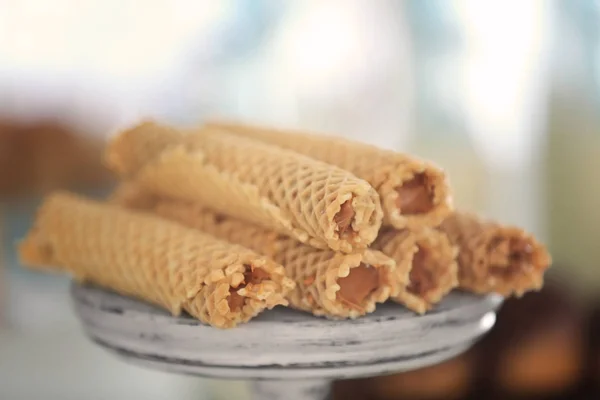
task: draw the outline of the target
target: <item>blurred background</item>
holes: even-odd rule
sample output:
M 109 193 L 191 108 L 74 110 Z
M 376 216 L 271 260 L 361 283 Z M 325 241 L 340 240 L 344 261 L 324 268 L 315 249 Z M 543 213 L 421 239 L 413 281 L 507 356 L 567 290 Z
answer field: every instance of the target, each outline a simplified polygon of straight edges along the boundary
M 208 1 L 158 0 L 0 0 L 0 301 L 0 399 L 246 399 L 245 385 L 158 373 L 124 364 L 87 342 L 71 310 L 67 278 L 39 275 L 20 268 L 13 245 L 25 233 L 41 195 L 54 188 L 68 188 L 99 197 L 110 191 L 114 178 L 101 166 L 102 143 L 113 131 L 145 115 L 176 123 L 197 123 L 208 117 L 234 117 L 249 121 L 324 131 L 430 158 L 449 171 L 457 205 L 528 229 L 548 244 L 555 260 L 544 291 L 504 304 L 494 331 L 468 353 L 439 366 L 387 377 L 337 383 L 336 396 L 341 399 L 600 399 L 600 114 L 600 0 L 525 0 L 297 1 L 233 0 Z

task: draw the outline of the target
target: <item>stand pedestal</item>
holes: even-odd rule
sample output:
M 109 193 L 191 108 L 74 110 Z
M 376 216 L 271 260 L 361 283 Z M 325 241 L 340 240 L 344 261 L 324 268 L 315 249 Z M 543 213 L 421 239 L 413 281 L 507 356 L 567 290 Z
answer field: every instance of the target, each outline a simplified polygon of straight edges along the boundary
M 274 381 L 265 380 L 253 382 L 252 386 L 253 400 L 285 400 L 289 399 L 300 400 L 327 400 L 330 392 L 331 381 L 327 380 L 296 380 Z
M 74 284 L 72 290 L 77 312 L 87 334 L 93 341 L 131 363 L 165 371 L 225 379 L 246 379 L 251 381 L 255 400 L 325 400 L 329 394 L 329 383 L 333 380 L 380 375 L 416 369 L 441 362 L 461 353 L 470 347 L 473 342 L 492 327 L 495 321 L 495 311 L 502 301 L 499 296 L 480 297 L 462 293 L 452 293 L 432 311 L 423 316 L 418 316 L 396 304 L 382 304 L 375 313 L 355 320 L 331 321 L 289 309 L 281 308 L 265 312 L 248 323 L 231 330 L 218 330 L 189 317 L 174 317 L 147 304 L 94 287 Z

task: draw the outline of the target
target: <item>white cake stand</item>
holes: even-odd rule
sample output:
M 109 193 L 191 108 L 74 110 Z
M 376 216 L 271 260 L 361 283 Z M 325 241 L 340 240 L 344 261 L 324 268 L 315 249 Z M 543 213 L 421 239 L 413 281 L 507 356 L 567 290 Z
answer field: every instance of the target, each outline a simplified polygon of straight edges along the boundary
M 502 301 L 499 296 L 480 297 L 458 292 L 450 294 L 439 306 L 424 316 L 418 316 L 396 304 L 381 304 L 375 313 L 356 320 L 332 321 L 283 308 L 265 312 L 250 322 L 230 330 L 215 329 L 187 316 L 177 318 L 147 304 L 94 287 L 74 284 L 71 288 L 77 312 L 89 337 L 96 343 L 131 363 L 170 372 L 225 379 L 246 379 L 252 381 L 253 395 L 256 400 L 322 400 L 328 398 L 331 380 L 379 375 L 411 370 L 439 363 L 463 352 L 495 324 L 495 311 Z

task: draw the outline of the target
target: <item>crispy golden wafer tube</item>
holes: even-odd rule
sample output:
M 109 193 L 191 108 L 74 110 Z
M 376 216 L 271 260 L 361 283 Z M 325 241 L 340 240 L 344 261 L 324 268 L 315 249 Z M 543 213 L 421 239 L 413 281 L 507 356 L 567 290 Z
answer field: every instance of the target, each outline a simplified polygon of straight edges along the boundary
M 279 146 L 340 167 L 369 182 L 376 190 L 380 196 L 384 213 L 384 224 L 400 229 L 408 228 L 417 229 L 423 226 L 437 227 L 452 210 L 452 200 L 448 181 L 444 172 L 436 166 L 412 156 L 337 137 L 312 134 L 289 130 L 281 130 L 265 127 L 222 121 L 211 121 L 204 126 L 205 130 L 224 130 L 240 136 L 254 139 Z
M 365 248 L 376 238 L 383 216 L 378 194 L 367 182 L 340 168 L 270 145 L 215 130 L 208 132 L 180 130 L 147 122 L 126 131 L 115 138 L 109 147 L 106 157 L 109 165 L 124 177 L 134 178 L 137 184 L 156 194 L 175 199 L 197 202 L 217 211 L 287 235 L 314 247 L 345 252 L 350 252 Z
M 117 187 L 112 191 L 106 200 L 108 204 L 110 204 L 135 210 L 144 211 L 151 211 L 156 205 L 160 198 L 152 193 L 143 189 L 138 185 L 129 181 L 124 181 L 119 183 Z
M 395 260 L 397 264 L 408 264 L 407 268 L 410 272 L 410 282 L 393 300 L 418 313 L 422 314 L 429 310 L 458 285 L 458 269 L 456 259 L 458 250 L 451 243 L 446 235 L 431 228 L 425 228 L 418 231 L 400 230 L 388 230 L 380 234 L 373 247 Z
M 23 263 L 39 269 L 61 271 L 72 274 L 75 279 L 96 284 L 162 306 L 177 316 L 183 309 L 203 322 L 219 328 L 230 328 L 247 321 L 265 309 L 287 304 L 285 297 L 294 286 L 293 281 L 286 277 L 283 267 L 264 256 L 260 256 L 248 249 L 222 241 L 203 233 L 157 217 L 85 199 L 67 193 L 56 193 L 48 197 L 38 212 L 34 226 L 19 247 L 19 253 Z
M 378 303 L 384 302 L 392 295 L 397 293 L 408 282 L 408 270 L 401 274 L 396 270 L 394 261 L 375 250 L 364 250 L 358 253 L 350 254 L 337 253 L 330 250 L 315 249 L 283 235 L 236 219 L 212 212 L 200 205 L 188 202 L 166 199 L 161 199 L 156 202 L 152 210 L 162 217 L 179 222 L 187 226 L 196 228 L 230 242 L 242 245 L 270 257 L 285 267 L 287 275 L 296 282 L 296 288 L 288 296 L 291 306 L 317 315 L 332 318 L 354 318 L 373 311 Z M 140 207 L 147 203 L 134 200 L 132 196 L 112 196 L 124 200 L 120 203 L 126 207 Z M 132 189 L 121 188 L 117 190 L 133 193 Z M 139 198 L 146 198 L 147 195 L 140 191 Z
M 480 294 L 493 292 L 506 296 L 512 295 L 521 296 L 527 291 L 538 290 L 543 286 L 543 277 L 545 272 L 551 264 L 551 258 L 545 247 L 532 236 L 519 228 L 484 220 L 475 215 L 461 212 L 456 212 L 446 219 L 440 227 L 441 231 L 445 232 L 453 243 L 459 247 L 459 283 L 461 288 Z

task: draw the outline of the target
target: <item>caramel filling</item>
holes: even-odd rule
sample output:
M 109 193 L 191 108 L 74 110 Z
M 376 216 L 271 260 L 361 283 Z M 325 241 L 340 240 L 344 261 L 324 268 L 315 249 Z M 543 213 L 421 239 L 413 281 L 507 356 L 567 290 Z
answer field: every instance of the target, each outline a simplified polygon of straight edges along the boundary
M 338 284 L 341 288 L 337 293 L 338 300 L 351 309 L 355 309 L 361 311 L 364 309 L 363 304 L 368 297 L 380 286 L 380 281 L 379 269 L 367 264 L 361 263 L 358 267 L 352 268 L 348 276 L 338 279 Z
M 432 264 L 434 261 L 429 251 L 419 246 L 419 249 L 413 259 L 413 264 L 410 273 L 410 283 L 407 287 L 407 291 L 421 297 L 431 290 L 435 288 L 435 277 L 433 271 L 435 269 Z
M 237 290 L 242 288 L 240 287 L 238 288 L 230 288 L 229 292 L 230 294 L 228 300 L 229 307 L 231 312 L 236 312 L 240 310 L 243 306 L 245 302 L 245 298 L 237 293 Z
M 245 297 L 237 293 L 238 290 L 244 288 L 248 285 L 256 285 L 269 278 L 269 274 L 263 270 L 259 268 L 255 268 L 246 264 L 246 270 L 244 274 L 244 280 L 239 286 L 235 288 L 231 287 L 229 290 L 228 304 L 231 312 L 236 312 L 240 310 L 243 306 L 245 302 Z
M 495 275 L 508 279 L 524 271 L 533 267 L 533 248 L 528 241 L 518 238 L 494 237 L 490 242 L 488 249 L 490 272 Z
M 337 224 L 338 228 L 337 230 L 340 238 L 345 238 L 352 235 L 353 231 L 351 227 L 355 214 L 355 212 L 352 206 L 352 199 L 351 199 L 344 202 L 341 206 L 340 210 L 334 217 L 334 222 Z
M 433 194 L 428 184 L 428 179 L 424 173 L 415 174 L 414 178 L 408 181 L 396 188 L 398 195 L 396 202 L 396 206 L 403 215 L 423 214 L 432 210 L 434 206 L 433 199 Z

